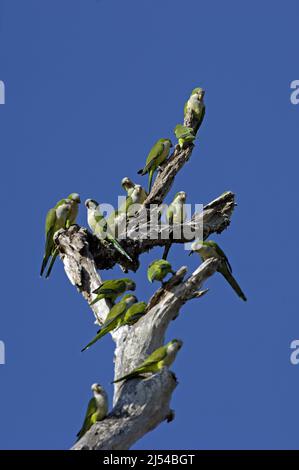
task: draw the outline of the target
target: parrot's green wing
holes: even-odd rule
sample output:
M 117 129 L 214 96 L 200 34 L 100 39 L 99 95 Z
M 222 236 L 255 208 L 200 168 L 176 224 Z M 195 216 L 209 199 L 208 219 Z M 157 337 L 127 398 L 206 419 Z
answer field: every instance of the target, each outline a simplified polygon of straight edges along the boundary
M 224 260 L 226 265 L 229 272 L 232 273 L 232 269 L 227 257 L 223 251 L 216 242 L 212 241 L 213 240 L 209 240 L 205 242 L 202 243 L 205 245 L 214 248 L 218 256 Z
M 53 237 L 55 233 L 56 217 L 56 212 L 55 208 L 53 208 L 48 211 L 46 218 L 45 227 L 45 237 L 46 235 L 45 250 L 44 257 L 42 263 L 42 264 L 40 273 L 41 277 L 46 267 L 51 254 L 54 247 L 54 242 Z
M 195 138 L 193 130 L 191 127 L 184 126 L 184 125 L 179 124 L 175 127 L 174 131 L 177 138 L 178 139 L 183 138 L 191 138 L 189 139 Z
M 107 280 L 102 283 L 98 288 L 93 291 L 94 294 L 102 294 L 106 295 L 113 294 L 124 291 L 126 286 L 123 280 Z
M 48 236 L 49 232 L 54 230 L 56 221 L 56 213 L 55 208 L 53 208 L 49 210 L 46 217 L 45 227 L 46 239 Z
M 85 417 L 81 430 L 77 433 L 77 437 L 80 438 L 86 433 L 93 423 L 92 422 L 92 415 L 97 412 L 97 406 L 95 398 L 93 397 L 89 401 Z
M 162 142 L 157 142 L 152 148 L 148 155 L 148 156 L 146 160 L 146 165 L 145 170 L 147 170 L 148 171 L 154 163 L 164 151 L 164 146 Z
M 155 262 L 152 262 L 149 266 L 147 271 L 147 275 L 149 282 L 152 282 L 153 277 L 156 271 L 157 267 L 155 264 Z
M 56 203 L 56 205 L 54 207 L 55 209 L 62 205 L 63 204 L 68 202 L 66 198 L 64 198 L 62 199 Z
M 148 366 L 156 363 L 161 361 L 166 358 L 167 352 L 167 347 L 165 346 L 161 346 L 161 347 L 155 350 L 137 369 L 138 369 L 141 367 Z
M 126 302 L 120 301 L 112 307 L 108 315 L 107 316 L 102 328 L 106 327 L 110 325 L 110 323 L 123 314 L 126 310 Z
M 173 221 L 174 212 L 174 208 L 172 204 L 171 203 L 167 209 L 166 213 L 166 217 L 169 224 L 170 225 L 172 225 Z
M 148 305 L 144 302 L 138 302 L 134 304 L 127 310 L 127 311 L 124 318 L 124 324 L 128 324 L 130 325 L 135 323 L 144 313 Z

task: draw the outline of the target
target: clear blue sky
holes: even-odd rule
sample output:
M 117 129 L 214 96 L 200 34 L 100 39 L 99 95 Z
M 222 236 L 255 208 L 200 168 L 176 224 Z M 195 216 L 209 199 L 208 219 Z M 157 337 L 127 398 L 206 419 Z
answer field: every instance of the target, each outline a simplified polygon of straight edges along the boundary
M 43 250 L 45 213 L 58 199 L 73 191 L 106 202 L 116 202 L 120 179 L 126 175 L 135 178 L 151 146 L 158 138 L 172 136 L 172 129 L 182 118 L 183 104 L 194 86 L 206 88 L 207 115 L 191 160 L 178 177 L 169 198 L 178 190 L 187 190 L 189 203 L 206 203 L 226 190 L 235 191 L 238 204 L 229 230 L 216 238 L 229 256 L 235 275 L 249 298 L 247 305 L 238 299 L 219 274 L 206 284 L 211 290 L 203 299 L 189 303 L 171 326 L 168 337 L 182 337 L 184 345 L 173 367 L 180 381 L 171 401 L 177 417 L 172 424 L 163 424 L 136 444 L 135 449 L 298 448 L 299 394 L 299 367 L 289 364 L 290 342 L 299 337 L 298 290 L 298 253 L 293 249 L 298 231 L 298 135 L 299 107 L 290 103 L 290 82 L 298 78 L 298 2 L 220 0 L 212 2 L 197 0 L 87 0 L 0 0 L 0 78 L 6 84 L 6 104 L 0 107 L 1 195 L 2 220 L 1 241 L 2 294 L 1 298 L 0 337 L 6 344 L 7 364 L 0 366 L 0 449 L 62 449 L 70 447 L 81 424 L 93 381 L 100 381 L 111 393 L 113 343 L 109 337 L 83 355 L 79 350 L 94 334 L 93 318 L 86 304 L 67 280 L 60 261 L 48 282 L 38 276 Z M 160 256 L 161 249 L 142 257 L 143 266 L 133 278 L 138 282 L 137 297 L 146 301 L 155 288 L 146 282 L 145 269 L 150 260 Z M 172 250 L 170 257 L 175 268 L 185 264 L 194 270 L 199 260 L 195 257 L 189 258 L 181 247 Z M 85 209 L 81 206 L 79 223 L 86 225 Z M 104 272 L 103 277 L 120 276 L 119 267 L 112 272 Z

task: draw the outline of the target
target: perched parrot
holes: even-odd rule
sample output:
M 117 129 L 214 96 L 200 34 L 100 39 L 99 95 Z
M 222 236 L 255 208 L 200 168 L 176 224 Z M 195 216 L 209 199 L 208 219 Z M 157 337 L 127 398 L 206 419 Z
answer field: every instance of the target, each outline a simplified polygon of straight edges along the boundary
M 129 177 L 124 177 L 122 180 L 121 184 L 123 189 L 127 192 L 127 196 L 131 196 L 132 193 L 136 185 Z M 141 194 L 140 197 L 140 204 L 142 204 L 146 199 L 148 195 L 146 191 L 142 188 Z
M 119 212 L 124 213 L 126 213 L 127 217 L 134 216 L 135 212 L 130 210 L 131 206 L 135 204 L 141 205 L 144 201 L 144 192 L 145 192 L 141 185 L 136 184 L 133 189 L 127 197 L 125 202 L 121 208 L 120 208 Z
M 176 224 L 182 224 L 186 219 L 185 203 L 186 201 L 186 193 L 183 191 L 179 191 L 181 192 L 176 193 L 173 200 L 169 206 L 166 212 L 166 218 L 168 223 L 170 227 Z M 165 247 L 164 252 L 162 258 L 166 261 L 171 245 L 171 240 Z
M 225 278 L 240 298 L 246 301 L 247 299 L 237 282 L 234 278 L 232 274 L 232 269 L 230 264 L 225 254 L 215 241 L 210 240 L 208 241 L 195 241 L 191 246 L 192 251 L 188 254 L 190 255 L 195 252 L 199 254 L 202 260 L 204 261 L 211 258 L 215 258 L 221 260 L 221 264 L 218 270 Z
M 100 210 L 99 205 L 95 200 L 91 199 L 87 199 L 85 202 L 85 206 L 87 207 L 88 214 L 87 216 L 88 220 L 88 224 L 90 228 L 96 237 L 100 239 L 107 238 L 108 241 L 113 244 L 115 249 L 129 260 L 132 261 L 132 259 L 121 246 L 117 240 L 109 232 L 109 228 L 105 217 L 101 214 Z
M 66 199 L 62 199 L 56 204 L 55 209 L 61 205 L 62 204 L 66 202 L 71 204 L 71 210 L 68 218 L 66 222 L 66 228 L 68 228 L 72 225 L 76 223 L 76 221 L 78 214 L 79 209 L 79 205 L 81 202 L 80 195 L 77 193 L 71 193 Z
M 165 345 L 157 349 L 151 354 L 148 357 L 140 366 L 136 368 L 130 373 L 112 382 L 115 383 L 125 380 L 136 378 L 144 374 L 150 373 L 153 374 L 159 371 L 165 367 L 169 367 L 173 363 L 180 348 L 182 347 L 183 343 L 181 340 L 174 339 Z
M 167 276 L 168 273 L 176 274 L 175 273 L 172 269 L 171 264 L 167 261 L 162 259 L 160 260 L 156 260 L 151 263 L 148 268 L 147 273 L 148 280 L 152 283 L 154 280 L 161 281 L 162 283 L 163 279 Z
M 65 228 L 69 228 L 72 225 L 76 223 L 76 221 L 78 214 L 79 209 L 79 205 L 81 202 L 80 197 L 78 193 L 71 193 L 67 198 L 63 199 L 62 199 L 56 204 L 55 209 L 56 209 L 65 203 L 70 204 L 71 207 L 65 224 Z M 58 250 L 57 247 L 53 253 L 51 261 L 47 272 L 45 277 L 48 278 L 51 272 L 56 259 L 58 255 Z
M 135 282 L 128 278 L 124 278 L 120 279 L 112 280 L 107 280 L 102 283 L 98 288 L 93 291 L 93 294 L 96 294 L 96 298 L 89 305 L 93 305 L 97 302 L 102 299 L 108 299 L 114 303 L 116 299 L 126 291 L 129 290 L 135 291 L 136 287 Z
M 205 91 L 201 88 L 195 88 L 192 92 L 190 98 L 186 103 L 184 109 L 184 116 L 186 120 L 187 115 L 191 114 L 191 118 L 196 120 L 196 124 L 194 129 L 195 133 L 196 133 L 201 125 L 204 118 L 205 112 L 205 108 L 204 99 Z
M 146 160 L 146 164 L 144 168 L 138 171 L 138 174 L 144 175 L 149 172 L 148 193 L 151 189 L 152 179 L 154 173 L 158 168 L 167 158 L 169 154 L 170 149 L 173 145 L 170 139 L 163 138 L 158 140 L 152 148 L 148 155 Z
M 121 300 L 121 301 L 114 305 L 111 309 L 102 327 L 97 334 L 81 351 L 82 352 L 86 350 L 104 336 L 111 331 L 121 326 L 122 322 L 124 318 L 125 314 L 130 307 L 137 302 L 137 298 L 131 294 L 126 294 Z
M 180 147 L 183 148 L 185 143 L 192 143 L 195 139 L 194 130 L 190 127 L 185 126 L 181 124 L 179 124 L 175 127 L 174 132 L 178 140 Z
M 65 228 L 68 219 L 70 214 L 71 208 L 70 202 L 64 202 L 57 207 L 49 210 L 46 217 L 45 230 L 45 251 L 40 272 L 41 277 L 42 276 L 50 258 L 52 257 L 51 263 L 51 267 L 53 266 L 56 256 L 56 247 L 55 243 L 53 239 L 55 233 L 62 228 Z M 48 278 L 50 267 L 49 269 L 47 275 Z
M 144 190 L 141 185 L 136 184 L 133 189 L 128 192 L 131 193 L 127 196 L 125 201 L 117 211 L 112 212 L 107 219 L 109 226 L 111 232 L 119 235 L 126 229 L 127 225 L 127 218 L 134 217 L 139 210 L 142 203 L 143 203 L 147 196 Z
M 103 387 L 98 384 L 93 384 L 91 387 L 94 396 L 89 401 L 84 421 L 81 430 L 77 434 L 78 440 L 90 429 L 92 425 L 99 421 L 103 420 L 106 416 L 108 412 L 108 397 L 106 392 Z

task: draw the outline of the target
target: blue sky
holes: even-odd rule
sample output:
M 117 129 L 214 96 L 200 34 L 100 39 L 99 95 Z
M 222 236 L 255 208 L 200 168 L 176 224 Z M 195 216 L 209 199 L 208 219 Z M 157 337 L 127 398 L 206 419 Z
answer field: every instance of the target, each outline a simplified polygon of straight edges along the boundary
M 70 447 L 82 422 L 92 383 L 98 380 L 106 387 L 111 398 L 113 343 L 108 337 L 85 354 L 80 353 L 81 348 L 94 334 L 93 318 L 86 304 L 67 280 L 60 261 L 48 282 L 38 277 L 44 241 L 43 229 L 45 213 L 58 199 L 73 191 L 106 202 L 116 203 L 121 178 L 126 175 L 135 178 L 152 144 L 160 137 L 171 137 L 174 126 L 181 121 L 183 105 L 193 87 L 202 85 L 206 90 L 206 117 L 192 158 L 179 175 L 168 199 L 178 190 L 186 190 L 191 203 L 206 203 L 226 190 L 235 191 L 238 203 L 230 228 L 216 239 L 229 257 L 237 278 L 248 297 L 247 305 L 239 300 L 219 274 L 207 282 L 210 292 L 203 299 L 187 304 L 169 330 L 167 339 L 178 336 L 185 342 L 173 367 L 180 381 L 171 401 L 177 417 L 172 424 L 164 424 L 135 444 L 136 449 L 185 449 L 298 448 L 299 393 L 299 368 L 290 364 L 290 342 L 299 337 L 297 253 L 293 248 L 298 230 L 298 135 L 299 107 L 290 103 L 290 82 L 298 78 L 298 2 L 253 1 L 143 0 L 63 0 L 0 0 L 0 79 L 6 84 L 6 105 L 0 106 L 1 196 L 2 218 L 1 244 L 2 290 L 0 324 L 0 338 L 6 345 L 6 365 L 0 365 L 0 449 L 62 449 Z M 161 249 L 142 257 L 142 267 L 133 278 L 138 282 L 137 297 L 146 301 L 155 288 L 147 283 L 145 273 L 149 261 L 160 256 Z M 175 269 L 187 263 L 191 271 L 199 262 L 178 247 L 171 251 L 170 259 Z M 86 225 L 85 209 L 81 207 L 78 223 Z M 104 278 L 121 275 L 118 267 L 112 272 L 102 273 Z

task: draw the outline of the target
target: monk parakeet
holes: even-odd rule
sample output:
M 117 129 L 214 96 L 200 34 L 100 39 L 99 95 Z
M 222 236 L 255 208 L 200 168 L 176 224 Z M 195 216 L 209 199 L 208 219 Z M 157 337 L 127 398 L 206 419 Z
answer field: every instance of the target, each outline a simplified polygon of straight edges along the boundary
M 111 331 L 121 326 L 124 318 L 125 314 L 130 307 L 137 302 L 137 298 L 131 294 L 126 294 L 121 301 L 114 305 L 111 309 L 102 327 L 98 332 L 96 336 L 83 348 L 81 352 L 85 351 L 87 349 L 95 343 L 105 335 Z
M 186 120 L 187 114 L 191 116 L 191 120 L 195 120 L 196 124 L 194 129 L 196 133 L 201 125 L 204 118 L 205 112 L 204 96 L 205 92 L 202 88 L 195 88 L 192 92 L 190 98 L 186 103 L 184 109 L 184 115 Z
M 153 374 L 159 371 L 165 367 L 169 367 L 173 363 L 180 348 L 182 347 L 183 343 L 181 340 L 174 339 L 165 345 L 157 349 L 151 354 L 148 357 L 140 366 L 135 369 L 130 373 L 118 379 L 113 382 L 114 383 L 135 378 L 143 375 L 149 373 Z
M 203 261 L 211 258 L 215 258 L 221 260 L 221 264 L 218 270 L 225 278 L 240 298 L 246 301 L 247 299 L 237 282 L 234 278 L 232 274 L 232 269 L 227 257 L 217 243 L 211 240 L 206 241 L 195 241 L 191 246 L 192 251 L 188 254 L 190 255 L 194 252 L 198 253 Z
M 131 196 L 132 193 L 136 185 L 129 177 L 124 177 L 122 180 L 121 184 L 123 189 L 127 192 L 127 196 Z M 143 203 L 146 199 L 148 195 L 146 191 L 142 188 L 142 189 L 141 193 L 139 197 L 140 201 L 140 204 L 144 204 Z
M 133 216 L 136 211 L 135 209 L 135 212 L 131 210 L 130 209 L 132 205 L 136 204 L 141 205 L 144 201 L 145 200 L 144 195 L 145 192 L 141 185 L 136 184 L 133 189 L 134 190 L 130 191 L 130 195 L 128 195 L 124 204 L 120 209 L 119 212 L 122 212 L 126 213 L 127 217 Z
M 175 273 L 172 269 L 171 264 L 167 261 L 162 259 L 160 260 L 156 260 L 151 263 L 148 268 L 147 273 L 148 280 L 152 283 L 155 280 L 160 281 L 162 282 L 165 277 L 170 273 L 175 274 Z
M 126 228 L 127 224 L 127 218 L 134 217 L 139 210 L 142 203 L 143 203 L 147 196 L 144 190 L 141 185 L 136 184 L 130 191 L 129 189 L 129 194 L 124 202 L 121 206 L 117 211 L 112 212 L 108 218 L 108 222 L 111 232 L 119 234 Z
M 161 165 L 167 158 L 169 154 L 170 149 L 173 145 L 170 139 L 163 138 L 158 140 L 152 148 L 148 155 L 146 160 L 146 164 L 144 168 L 138 171 L 138 174 L 144 175 L 149 172 L 148 193 L 151 189 L 152 180 L 154 172 L 158 169 L 159 165 Z
M 186 219 L 185 202 L 186 204 L 186 193 L 183 191 L 179 191 L 181 192 L 176 193 L 173 200 L 167 209 L 166 214 L 166 218 L 169 226 L 173 226 L 175 224 L 182 224 Z M 171 241 L 165 247 L 164 252 L 162 257 L 165 261 L 167 259 L 168 253 L 171 246 Z
M 87 217 L 89 226 L 95 236 L 100 239 L 107 238 L 108 241 L 113 244 L 114 248 L 120 253 L 132 262 L 132 259 L 121 246 L 117 240 L 113 237 L 111 233 L 109 233 L 109 227 L 105 218 L 101 213 L 99 205 L 95 200 L 91 199 L 87 199 L 85 202 L 85 207 L 86 205 L 88 213 Z
M 66 223 L 70 215 L 71 209 L 72 207 L 70 202 L 62 202 L 56 209 L 55 207 L 49 210 L 46 217 L 45 230 L 45 251 L 42 263 L 40 274 L 42 276 L 50 258 L 51 257 L 55 259 L 51 261 L 52 268 L 56 257 L 56 246 L 53 239 L 55 233 L 62 228 L 66 228 Z M 49 269 L 47 275 L 48 277 L 50 268 Z
M 175 127 L 174 132 L 178 140 L 180 147 L 183 148 L 185 143 L 192 143 L 195 139 L 195 135 L 193 129 L 190 127 L 185 126 L 180 124 L 179 124 Z
M 107 280 L 102 283 L 98 288 L 93 291 L 94 294 L 96 294 L 96 298 L 89 305 L 93 305 L 97 302 L 102 299 L 109 299 L 113 304 L 118 297 L 128 290 L 134 291 L 136 287 L 135 282 L 128 278 L 123 278 L 121 279 L 111 280 Z
M 77 193 L 71 193 L 67 198 L 63 199 L 62 199 L 56 204 L 55 208 L 59 207 L 61 204 L 65 203 L 69 203 L 71 204 L 71 208 L 69 216 L 67 219 L 66 224 L 66 228 L 68 228 L 72 225 L 76 223 L 76 221 L 78 214 L 79 209 L 79 205 L 81 202 L 80 195 Z
M 79 205 L 81 202 L 80 197 L 78 193 L 71 193 L 67 198 L 63 199 L 61 199 L 55 206 L 55 210 L 59 207 L 64 204 L 70 204 L 70 208 L 69 213 L 66 220 L 64 228 L 68 228 L 72 225 L 76 223 L 76 221 L 79 209 Z M 47 272 L 45 277 L 48 278 L 51 272 L 56 259 L 58 255 L 58 251 L 57 246 L 56 248 L 53 254 L 52 253 L 52 258 Z
M 98 384 L 93 384 L 91 388 L 94 396 L 89 401 L 84 421 L 81 430 L 77 433 L 78 440 L 90 429 L 92 425 L 99 421 L 103 420 L 106 416 L 108 412 L 108 397 L 106 392 L 103 387 Z

